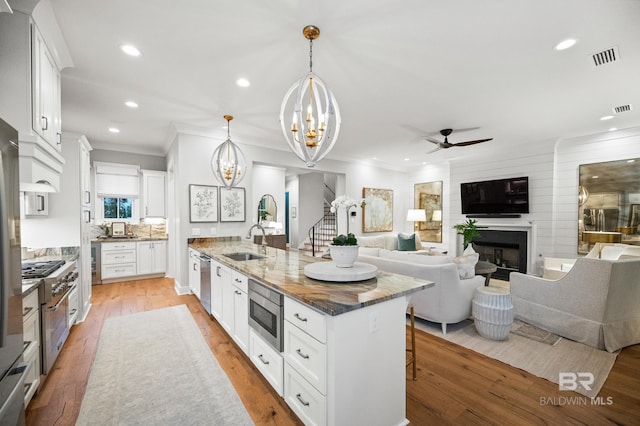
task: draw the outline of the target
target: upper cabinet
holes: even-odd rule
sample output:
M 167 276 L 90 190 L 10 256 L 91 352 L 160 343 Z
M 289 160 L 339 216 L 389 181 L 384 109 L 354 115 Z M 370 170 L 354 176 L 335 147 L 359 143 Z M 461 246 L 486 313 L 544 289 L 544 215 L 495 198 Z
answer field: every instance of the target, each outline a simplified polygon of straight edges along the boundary
M 32 129 L 57 151 L 61 151 L 61 96 L 60 73 L 42 35 L 35 24 L 32 24 L 32 94 L 33 98 L 32 103 Z
M 141 170 L 142 178 L 142 200 L 143 206 L 142 213 L 143 217 L 166 218 L 166 186 L 167 172 L 148 170 Z
M 73 65 L 49 0 L 39 0 L 32 11 L 14 7 L 14 14 L 0 13 L 0 73 L 1 77 L 0 82 L 0 116 L 18 130 L 20 147 L 20 184 L 50 183 L 56 190 L 60 190 L 60 178 L 65 162 L 61 152 L 61 93 L 60 70 Z

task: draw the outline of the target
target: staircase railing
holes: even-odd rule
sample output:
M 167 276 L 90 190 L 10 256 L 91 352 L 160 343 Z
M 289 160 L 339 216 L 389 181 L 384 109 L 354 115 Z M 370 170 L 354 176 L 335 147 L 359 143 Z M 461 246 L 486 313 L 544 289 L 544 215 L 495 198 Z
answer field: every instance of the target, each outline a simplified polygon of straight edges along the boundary
M 337 229 L 336 224 L 336 217 L 335 213 L 328 212 L 310 228 L 308 234 L 311 244 L 312 256 L 315 256 L 316 252 L 317 243 L 321 241 L 331 241 L 333 237 L 337 235 L 336 233 Z

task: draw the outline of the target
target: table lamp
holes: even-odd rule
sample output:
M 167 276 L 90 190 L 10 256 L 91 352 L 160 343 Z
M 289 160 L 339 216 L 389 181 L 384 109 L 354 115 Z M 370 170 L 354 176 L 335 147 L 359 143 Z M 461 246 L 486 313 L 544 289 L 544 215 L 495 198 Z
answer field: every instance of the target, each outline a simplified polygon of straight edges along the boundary
M 414 231 L 416 228 L 415 222 L 425 222 L 426 220 L 426 211 L 423 209 L 409 209 L 407 215 L 407 221 L 414 222 Z

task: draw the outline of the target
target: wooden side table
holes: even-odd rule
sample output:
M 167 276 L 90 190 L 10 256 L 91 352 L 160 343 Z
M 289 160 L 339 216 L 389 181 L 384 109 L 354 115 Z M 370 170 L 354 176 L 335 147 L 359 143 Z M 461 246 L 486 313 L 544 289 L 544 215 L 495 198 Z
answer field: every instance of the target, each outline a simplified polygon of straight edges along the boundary
M 489 286 L 491 276 L 493 272 L 497 271 L 497 265 L 489 262 L 483 261 L 478 261 L 475 266 L 475 275 L 481 275 L 485 276 L 485 286 Z

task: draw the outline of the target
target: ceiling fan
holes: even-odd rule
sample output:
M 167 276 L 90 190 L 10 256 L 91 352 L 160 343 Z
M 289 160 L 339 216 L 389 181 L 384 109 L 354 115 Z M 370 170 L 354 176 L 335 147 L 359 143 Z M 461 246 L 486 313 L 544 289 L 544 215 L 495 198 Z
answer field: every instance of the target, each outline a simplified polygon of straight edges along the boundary
M 447 137 L 454 131 L 451 129 L 443 129 L 439 132 L 444 137 L 444 141 L 440 141 L 434 138 L 430 137 L 425 137 L 425 141 L 426 140 L 437 145 L 437 148 L 426 153 L 431 153 L 437 151 L 441 149 L 447 149 L 452 147 L 461 146 L 467 146 L 485 142 L 493 140 L 493 138 L 473 140 L 455 143 L 449 143 Z

